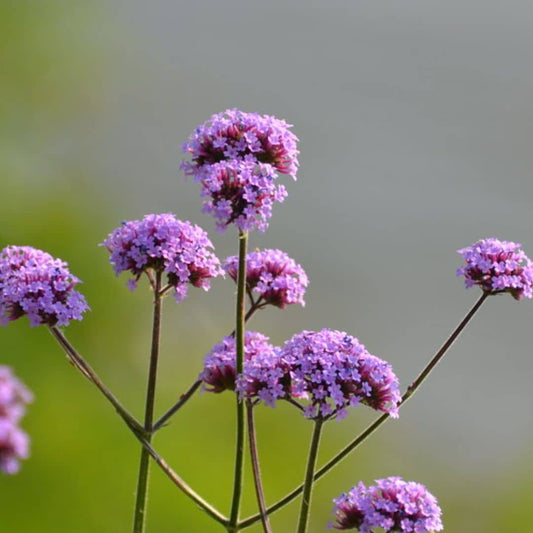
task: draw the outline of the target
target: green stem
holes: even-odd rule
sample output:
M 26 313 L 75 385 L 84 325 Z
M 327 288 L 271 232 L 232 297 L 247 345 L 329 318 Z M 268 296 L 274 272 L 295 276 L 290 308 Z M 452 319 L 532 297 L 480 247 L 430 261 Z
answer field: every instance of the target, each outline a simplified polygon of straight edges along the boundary
M 155 432 L 161 428 L 165 423 L 171 417 L 190 399 L 202 384 L 202 380 L 196 380 L 190 388 L 183 394 L 181 396 L 177 403 L 167 411 L 164 415 L 159 418 L 157 422 L 153 424 L 152 431 Z
M 239 232 L 239 262 L 237 282 L 236 325 L 235 333 L 236 349 L 236 371 L 237 375 L 242 373 L 243 369 L 244 354 L 245 322 L 246 268 L 247 232 Z M 236 394 L 236 406 L 237 428 L 233 494 L 230 518 L 230 530 L 237 531 L 237 526 L 239 518 L 240 503 L 242 494 L 245 438 L 245 425 L 244 404 L 239 398 L 238 394 Z
M 157 270 L 155 279 L 153 309 L 153 324 L 150 363 L 146 397 L 144 427 L 146 434 L 145 440 L 150 444 L 152 437 L 152 430 L 155 396 L 158 358 L 160 342 L 161 310 L 161 297 L 160 293 L 162 272 Z M 149 473 L 149 462 L 150 456 L 149 452 L 144 445 L 141 450 L 134 517 L 133 530 L 134 533 L 143 533 L 145 529 L 145 520 L 147 497 L 147 492 Z
M 186 483 L 166 462 L 153 447 L 147 438 L 137 433 L 136 436 L 139 441 L 170 480 L 186 495 L 190 498 L 211 517 L 225 527 L 229 526 L 229 519 L 226 517 L 210 504 L 207 502 Z
M 65 352 L 71 362 L 81 373 L 84 376 L 99 389 L 106 398 L 113 406 L 126 423 L 134 433 L 139 433 L 144 434 L 144 428 L 128 410 L 124 408 L 117 398 L 110 391 L 91 367 L 69 342 L 63 333 L 55 326 L 51 326 L 49 330 Z
M 246 406 L 247 412 L 248 430 L 250 451 L 257 501 L 263 527 L 264 533 L 272 533 L 271 528 L 266 510 L 261 473 L 258 455 L 253 404 L 249 401 L 247 401 Z
M 115 408 L 118 413 L 124 420 L 135 436 L 148 452 L 161 469 L 178 488 L 191 499 L 210 516 L 219 523 L 226 527 L 229 522 L 227 518 L 215 508 L 207 502 L 197 493 L 176 473 L 172 469 L 153 447 L 147 439 L 148 434 L 140 423 L 129 413 L 109 390 L 91 367 L 69 342 L 63 333 L 55 325 L 49 328 L 51 333 L 63 349 L 71 362 L 85 377 L 99 389 L 106 398 Z
M 177 411 L 183 407 L 199 388 L 202 384 L 202 380 L 196 380 L 186 392 L 180 396 L 179 400 L 162 416 L 158 420 L 157 422 L 153 424 L 153 432 L 158 431 Z M 245 316 L 245 324 L 250 319 L 255 312 L 262 307 L 254 304 L 248 311 Z M 235 330 L 230 334 L 235 336 Z M 165 292 L 163 288 L 161 295 Z
M 398 407 L 401 408 L 416 391 L 441 359 L 470 321 L 489 295 L 489 293 L 483 292 L 481 296 L 464 318 L 440 348 L 418 376 L 406 390 Z M 389 418 L 389 414 L 383 414 L 370 425 L 315 473 L 313 477 L 314 482 L 321 478 L 354 450 L 371 435 Z M 299 496 L 303 492 L 304 485 L 300 485 L 277 502 L 267 509 L 267 514 L 271 514 L 282 508 Z M 241 529 L 246 529 L 261 519 L 260 515 L 254 515 L 244 520 L 240 523 Z
M 321 433 L 324 421 L 321 417 L 315 420 L 314 429 L 310 446 L 307 463 L 305 478 L 303 486 L 303 492 L 298 525 L 297 533 L 306 533 L 311 503 L 312 492 L 314 480 L 314 472 L 319 448 Z

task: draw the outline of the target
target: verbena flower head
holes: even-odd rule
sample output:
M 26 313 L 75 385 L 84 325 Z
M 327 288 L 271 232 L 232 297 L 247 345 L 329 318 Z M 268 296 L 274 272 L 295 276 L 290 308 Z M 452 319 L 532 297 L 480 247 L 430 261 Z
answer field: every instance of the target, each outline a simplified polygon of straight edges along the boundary
M 229 109 L 221 113 L 215 114 L 192 133 L 189 139 L 183 146 L 183 151 L 192 154 L 192 162 L 183 162 L 182 167 L 187 175 L 197 176 L 207 166 L 226 161 L 237 161 L 267 164 L 273 167 L 278 172 L 289 175 L 296 179 L 298 164 L 297 137 L 290 131 L 291 125 L 282 120 L 272 116 L 244 112 L 237 109 Z
M 210 351 L 205 358 L 204 369 L 199 377 L 204 383 L 204 389 L 211 392 L 222 392 L 226 390 L 238 390 L 242 397 L 257 398 L 271 404 L 276 395 L 275 391 L 279 386 L 278 382 L 282 373 L 276 374 L 274 368 L 278 364 L 279 359 L 276 348 L 268 342 L 269 338 L 259 332 L 245 331 L 245 338 L 243 376 L 236 376 L 236 356 L 235 337 L 227 336 Z M 256 370 L 261 367 L 261 371 Z M 272 386 L 272 390 L 268 389 Z
M 202 228 L 187 221 L 178 220 L 173 214 L 148 214 L 141 220 L 123 222 L 121 226 L 115 229 L 102 244 L 111 253 L 110 260 L 117 275 L 124 271 L 130 271 L 134 278 L 127 283 L 131 290 L 135 289 L 137 283 L 143 272 L 150 270 L 163 272 L 167 275 L 166 283 L 175 290 L 175 297 L 178 302 L 186 297 L 188 284 L 208 290 L 210 286 L 210 279 L 223 274 L 219 260 L 212 251 L 213 246 L 206 233 Z
M 248 292 L 252 292 L 258 295 L 257 304 L 270 304 L 283 309 L 288 305 L 298 303 L 305 306 L 304 295 L 309 282 L 308 278 L 302 267 L 281 250 L 266 249 L 247 254 L 246 284 Z M 226 259 L 224 269 L 234 281 L 237 281 L 238 271 L 238 256 L 233 256 Z
M 27 246 L 9 246 L 0 251 L 0 324 L 5 325 L 9 322 L 17 319 L 24 315 L 28 316 L 31 326 L 36 326 L 42 324 L 64 326 L 69 324 L 70 320 L 81 320 L 83 313 L 89 308 L 83 295 L 74 290 L 75 284 L 81 283 L 79 279 L 70 273 L 65 262 L 54 258 L 46 252 Z
M 291 390 L 294 397 L 300 397 L 310 400 L 304 411 L 308 418 L 330 417 L 335 416 L 339 419 L 346 416 L 346 406 L 355 406 L 361 403 L 388 414 L 394 418 L 398 417 L 398 404 L 401 399 L 397 377 L 388 363 L 369 353 L 357 339 L 341 331 L 324 329 L 320 331 L 304 331 L 295 335 L 281 347 L 280 357 L 290 368 Z
M 240 161 L 225 161 L 211 165 L 199 174 L 202 187 L 201 196 L 206 198 L 203 204 L 203 211 L 214 216 L 219 231 L 224 231 L 232 222 L 242 231 L 258 230 L 265 231 L 272 212 L 273 202 L 282 202 L 287 195 L 285 187 L 275 183 L 275 173 L 270 165 L 252 163 Z
M 186 174 L 202 184 L 203 211 L 214 215 L 219 231 L 224 231 L 228 225 L 233 223 L 242 231 L 257 230 L 266 231 L 274 202 L 282 202 L 287 195 L 285 187 L 274 183 L 279 173 L 291 175 L 295 180 L 298 167 L 297 137 L 290 131 L 291 125 L 275 117 L 243 112 L 236 109 L 229 109 L 222 113 L 216 114 L 193 132 L 183 147 L 184 152 L 191 154 L 192 161 L 180 164 Z
M 2 365 L 0 365 L 0 419 L 8 419 L 15 423 L 25 414 L 27 404 L 33 400 L 33 396 L 29 389 L 14 375 L 10 367 Z
M 517 300 L 533 297 L 533 264 L 521 249 L 519 243 L 503 241 L 493 238 L 479 240 L 471 246 L 458 250 L 467 263 L 456 271 L 458 276 L 464 276 L 466 289 L 478 284 L 484 292 L 492 294 L 508 292 Z
M 0 471 L 6 474 L 13 474 L 17 473 L 20 467 L 19 462 L 22 459 L 26 459 L 29 455 L 29 439 L 26 433 L 16 426 L 12 420 L 0 418 Z
M 375 528 L 382 528 L 387 533 L 420 533 L 441 531 L 443 527 L 441 520 L 441 510 L 435 497 L 421 484 L 414 482 L 407 482 L 399 477 L 391 477 L 383 479 L 376 480 L 376 485 L 366 486 L 361 482 L 347 493 L 334 500 L 335 506 L 336 523 L 329 526 L 341 530 L 357 529 L 361 533 L 373 533 Z

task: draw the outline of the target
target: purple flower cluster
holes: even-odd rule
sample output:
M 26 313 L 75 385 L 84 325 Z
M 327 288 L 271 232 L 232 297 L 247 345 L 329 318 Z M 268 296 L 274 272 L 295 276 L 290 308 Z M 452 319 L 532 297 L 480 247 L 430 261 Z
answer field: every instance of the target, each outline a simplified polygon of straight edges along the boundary
M 26 405 L 33 400 L 33 396 L 21 381 L 17 379 L 10 368 L 6 366 L 0 366 L 0 471 L 7 474 L 13 474 L 19 471 L 19 460 L 29 457 L 29 439 L 26 433 L 18 427 L 18 422 L 26 412 Z
M 305 331 L 295 335 L 285 343 L 280 352 L 281 359 L 290 367 L 292 396 L 308 399 L 310 403 L 305 408 L 305 415 L 309 418 L 327 417 L 336 416 L 339 420 L 346 415 L 346 407 L 364 404 L 374 409 L 387 413 L 394 418 L 398 417 L 398 404 L 401 400 L 398 380 L 391 367 L 388 363 L 369 353 L 357 339 L 341 331 L 325 329 L 317 332 Z
M 181 167 L 187 176 L 191 176 L 202 185 L 203 211 L 213 215 L 217 223 L 217 228 L 222 231 L 233 222 L 241 231 L 266 230 L 274 202 L 282 202 L 287 194 L 285 187 L 275 183 L 279 173 L 287 174 L 296 179 L 298 164 L 297 138 L 290 130 L 290 125 L 275 117 L 243 112 L 234 108 L 215 115 L 195 130 L 183 147 L 183 151 L 192 155 L 192 162 L 182 162 Z
M 70 320 L 81 320 L 83 312 L 89 309 L 84 296 L 72 288 L 81 281 L 70 273 L 65 262 L 54 258 L 46 252 L 27 246 L 9 246 L 0 251 L 0 324 L 5 325 L 9 322 L 17 319 L 24 315 L 28 316 L 31 326 L 46 324 L 52 326 L 56 325 L 61 326 L 68 325 Z
M 206 233 L 203 229 L 186 221 L 180 221 L 172 214 L 150 214 L 139 220 L 123 222 L 121 226 L 115 229 L 102 244 L 111 253 L 110 260 L 117 275 L 124 271 L 130 271 L 135 277 L 128 282 L 129 289 L 134 290 L 143 272 L 152 270 L 166 273 L 168 286 L 174 288 L 176 300 L 181 301 L 186 297 L 188 284 L 208 290 L 210 286 L 210 279 L 223 274 L 219 260 L 212 251 L 213 246 Z
M 285 392 L 280 389 L 280 381 L 283 374 L 279 365 L 278 349 L 268 342 L 269 338 L 259 332 L 245 331 L 245 337 L 243 375 L 236 377 L 236 355 L 235 338 L 231 336 L 225 337 L 222 342 L 215 345 L 205 358 L 204 369 L 199 377 L 204 383 L 204 390 L 220 393 L 226 390 L 237 390 L 241 396 L 251 399 L 257 398 L 272 406 L 275 399 L 284 396 Z M 268 376 L 269 368 L 272 375 Z M 275 391 L 279 391 L 277 397 Z
M 330 526 L 340 530 L 356 529 L 361 533 L 372 533 L 375 528 L 381 528 L 388 533 L 422 533 L 440 531 L 444 528 L 441 521 L 441 510 L 435 497 L 421 484 L 414 482 L 407 482 L 399 477 L 391 477 L 377 480 L 375 485 L 367 487 L 361 482 L 347 493 L 334 500 L 335 506 L 336 523 Z
M 247 264 L 246 277 L 247 291 L 251 295 L 253 291 L 259 295 L 255 305 L 268 304 L 284 309 L 287 305 L 299 303 L 303 306 L 305 305 L 304 297 L 306 289 L 309 283 L 308 277 L 302 267 L 281 250 L 266 249 L 247 254 Z M 238 256 L 233 256 L 226 259 L 224 269 L 233 280 L 237 282 L 238 268 Z
M 182 167 L 187 175 L 196 176 L 204 170 L 206 166 L 225 161 L 238 161 L 269 164 L 281 173 L 289 175 L 296 179 L 298 163 L 297 137 L 289 130 L 292 126 L 284 121 L 272 116 L 244 112 L 237 109 L 229 109 L 221 113 L 215 114 L 207 121 L 196 129 L 183 145 L 183 151 L 192 155 L 192 163 L 183 162 Z
M 339 331 L 325 329 L 319 332 L 305 331 L 292 337 L 281 349 L 271 345 L 263 334 L 247 331 L 245 338 L 245 358 L 242 375 L 236 376 L 235 365 L 235 340 L 231 335 L 213 348 L 206 358 L 203 372 L 199 375 L 207 391 L 218 392 L 236 389 L 242 398 L 257 399 L 272 407 L 277 399 L 307 399 L 310 403 L 303 409 L 307 418 L 332 417 L 342 418 L 346 413 L 346 407 L 364 404 L 374 409 L 387 413 L 392 417 L 398 417 L 398 405 L 401 400 L 397 378 L 389 364 L 367 352 L 357 339 Z
M 457 251 L 467 263 L 457 270 L 457 276 L 465 276 L 465 287 L 469 288 L 475 285 L 480 286 L 483 291 L 492 294 L 508 292 L 517 300 L 533 297 L 533 263 L 520 248 L 520 243 L 503 241 L 493 238 L 479 240 L 471 246 Z
M 274 182 L 275 176 L 272 171 L 272 167 L 268 165 L 234 161 L 218 163 L 211 165 L 207 172 L 203 173 L 201 181 L 202 189 L 201 196 L 207 198 L 203 204 L 203 212 L 213 215 L 217 223 L 217 229 L 222 232 L 229 224 L 233 223 L 242 231 L 254 230 L 265 231 L 268 226 L 268 220 L 270 219 L 274 202 L 282 202 L 287 195 L 285 187 Z

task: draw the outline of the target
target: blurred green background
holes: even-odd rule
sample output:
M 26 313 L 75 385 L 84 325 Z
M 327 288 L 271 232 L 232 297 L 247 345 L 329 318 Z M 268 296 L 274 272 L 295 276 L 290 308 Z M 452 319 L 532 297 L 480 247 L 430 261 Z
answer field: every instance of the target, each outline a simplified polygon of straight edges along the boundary
M 213 113 L 234 106 L 287 118 L 302 141 L 302 171 L 285 204 L 276 207 L 270 231 L 252 237 L 251 247 L 280 247 L 301 262 L 312 278 L 305 309 L 263 311 L 251 324 L 279 344 L 302 328 L 336 327 L 358 336 L 372 352 L 391 361 L 404 385 L 412 378 L 478 295 L 465 292 L 452 274 L 459 263 L 453 251 L 487 235 L 520 242 L 533 254 L 531 86 L 532 7 L 520 2 L 415 2 L 271 2 L 266 5 L 235 0 L 227 2 L 0 2 L 0 244 L 33 245 L 69 262 L 92 309 L 83 321 L 69 326 L 67 335 L 124 403 L 141 416 L 150 333 L 150 295 L 144 286 L 130 294 L 123 278 L 116 279 L 99 244 L 121 220 L 170 210 L 209 229 L 221 258 L 236 251 L 235 235 L 216 235 L 211 219 L 201 214 L 197 186 L 178 175 L 179 147 L 191 130 Z M 400 421 L 388 423 L 372 440 L 316 485 L 311 531 L 325 531 L 333 499 L 359 481 L 397 474 L 426 484 L 441 502 L 447 532 L 530 531 L 533 471 L 531 304 L 496 298 L 488 303 L 447 359 L 403 412 Z M 45 328 L 29 328 L 25 318 L 0 331 L 0 364 L 9 364 L 36 395 L 22 426 L 32 437 L 32 454 L 17 476 L 0 476 L 0 533 L 130 531 L 139 447 L 110 407 L 68 363 Z M 155 446 L 190 484 L 225 513 L 229 509 L 234 427 L 231 395 L 199 395 L 156 437 Z M 157 409 L 161 414 L 193 382 L 210 347 L 232 328 L 233 285 L 218 279 L 209 294 L 194 290 L 182 305 L 166 300 Z M 268 501 L 273 502 L 301 481 L 311 426 L 290 408 L 258 410 L 260 449 Z M 206 532 L 219 530 L 155 468 L 152 477 L 147 532 Z M 356 410 L 341 424 L 328 424 L 321 455 L 323 462 L 373 418 L 368 410 Z M 273 516 L 274 530 L 293 532 L 297 503 Z M 253 491 L 248 474 L 244 514 L 254 511 Z

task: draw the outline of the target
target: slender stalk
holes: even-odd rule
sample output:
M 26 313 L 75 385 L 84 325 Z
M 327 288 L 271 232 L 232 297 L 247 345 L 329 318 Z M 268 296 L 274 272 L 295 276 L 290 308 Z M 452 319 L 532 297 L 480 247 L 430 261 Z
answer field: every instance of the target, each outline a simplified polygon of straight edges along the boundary
M 119 401 L 111 392 L 102 381 L 93 369 L 69 342 L 61 330 L 56 326 L 51 326 L 49 330 L 65 352 L 71 363 L 92 383 L 96 386 L 113 406 L 117 412 L 123 419 L 133 432 L 144 434 L 144 428 L 137 420 Z
M 402 398 L 401 404 L 404 404 L 415 392 L 421 384 L 428 376 L 463 330 L 490 294 L 489 292 L 483 292 L 481 296 L 456 328 L 427 365 L 407 389 Z
M 270 524 L 266 510 L 261 473 L 258 455 L 253 404 L 248 400 L 246 404 L 247 414 L 248 430 L 250 451 L 257 501 L 264 533 L 272 533 Z
M 303 492 L 298 525 L 297 533 L 306 533 L 311 503 L 312 492 L 314 480 L 314 472 L 319 448 L 321 433 L 324 421 L 323 419 L 319 418 L 314 421 L 314 429 L 310 446 L 307 463 L 305 478 L 303 486 Z
M 246 254 L 248 233 L 240 231 L 239 236 L 239 262 L 237 282 L 236 325 L 235 335 L 236 347 L 236 373 L 241 374 L 243 370 L 245 330 L 246 263 Z M 239 398 L 238 394 L 236 394 L 236 406 L 237 428 L 233 494 L 230 517 L 230 526 L 236 532 L 239 518 L 240 503 L 242 494 L 245 438 L 245 426 L 244 403 Z
M 196 380 L 190 388 L 185 393 L 181 395 L 177 403 L 167 411 L 164 415 L 159 418 L 157 422 L 153 424 L 152 428 L 152 432 L 155 432 L 161 428 L 165 423 L 169 419 L 190 399 L 202 384 L 202 380 Z
M 416 391 L 441 359 L 470 321 L 489 295 L 489 293 L 483 292 L 481 296 L 452 333 L 417 377 L 406 390 L 398 407 L 401 408 Z M 372 423 L 329 461 L 314 474 L 313 478 L 314 482 L 321 478 L 347 456 L 371 435 L 389 418 L 389 414 L 383 414 Z M 300 485 L 266 510 L 267 514 L 271 514 L 282 508 L 300 495 L 304 489 L 304 485 Z M 255 515 L 242 521 L 240 524 L 241 529 L 245 529 L 260 520 L 261 515 Z
M 165 474 L 182 492 L 190 498 L 202 509 L 210 516 L 225 527 L 227 527 L 229 523 L 228 517 L 226 517 L 210 504 L 207 502 L 186 483 L 166 462 L 153 447 L 148 439 L 140 434 L 136 434 L 136 437 Z
M 158 357 L 159 355 L 161 320 L 161 297 L 160 293 L 162 272 L 157 270 L 155 278 L 153 309 L 153 322 L 151 351 L 145 408 L 144 429 L 146 433 L 145 440 L 150 444 L 152 437 L 152 428 L 155 397 Z M 149 473 L 149 462 L 150 456 L 149 452 L 144 445 L 141 450 L 134 517 L 133 530 L 134 533 L 143 533 L 145 529 L 145 520 L 147 497 L 147 492 Z
M 184 481 L 172 469 L 153 447 L 147 439 L 147 433 L 143 427 L 120 403 L 104 384 L 91 367 L 69 342 L 61 331 L 55 326 L 49 328 L 51 333 L 61 346 L 71 362 L 86 378 L 98 388 L 115 408 L 119 414 L 125 421 L 139 441 L 153 458 L 154 460 L 171 481 L 209 515 L 218 522 L 226 526 L 229 520 L 221 513 L 208 503 L 200 496 Z
M 158 431 L 178 410 L 182 408 L 185 404 L 194 394 L 202 384 L 202 380 L 196 380 L 192 385 L 185 393 L 181 395 L 179 399 L 157 422 L 153 424 L 153 432 Z M 254 304 L 248 311 L 245 316 L 245 324 L 250 319 L 257 310 L 263 307 L 263 305 L 258 306 Z M 164 294 L 165 289 L 161 289 L 161 294 Z M 235 336 L 235 330 L 230 334 Z

